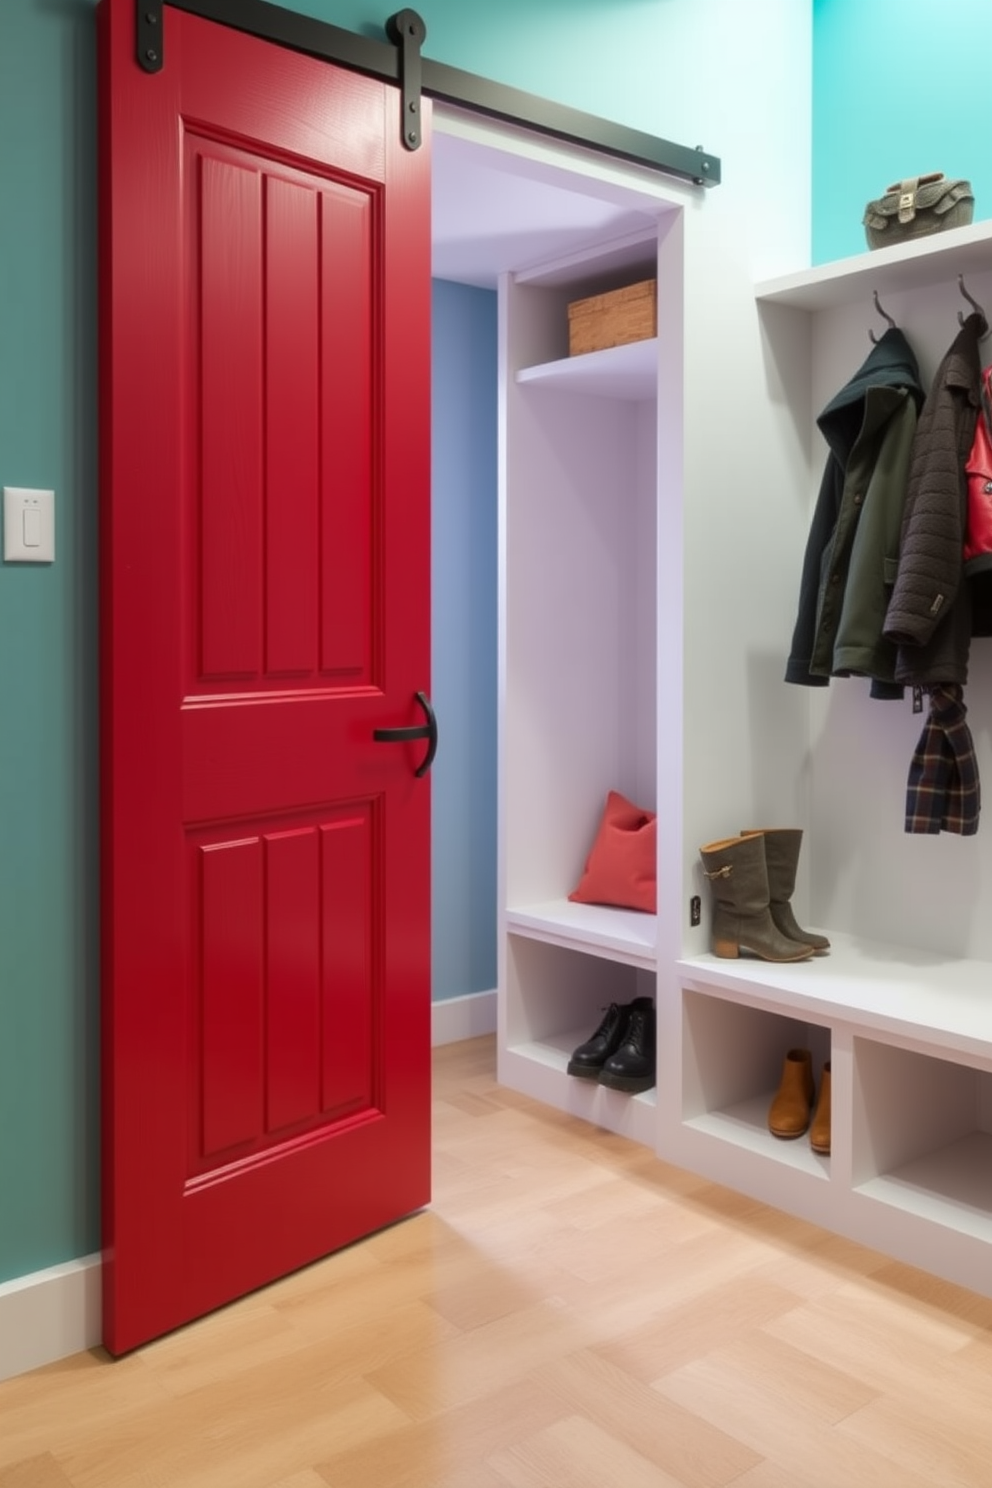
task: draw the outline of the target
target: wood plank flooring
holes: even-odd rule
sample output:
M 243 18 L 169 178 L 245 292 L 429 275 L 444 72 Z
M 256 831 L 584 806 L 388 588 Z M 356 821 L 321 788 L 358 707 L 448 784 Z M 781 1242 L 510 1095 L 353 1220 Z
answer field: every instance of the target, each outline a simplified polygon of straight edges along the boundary
M 429 1210 L 116 1363 L 97 1350 L 0 1385 L 0 1488 L 577 1488 L 923 1488 L 992 1485 L 992 1303 L 665 1165 L 640 1148 L 496 1086 L 493 1041 L 486 1037 L 435 1053 L 435 1198 Z

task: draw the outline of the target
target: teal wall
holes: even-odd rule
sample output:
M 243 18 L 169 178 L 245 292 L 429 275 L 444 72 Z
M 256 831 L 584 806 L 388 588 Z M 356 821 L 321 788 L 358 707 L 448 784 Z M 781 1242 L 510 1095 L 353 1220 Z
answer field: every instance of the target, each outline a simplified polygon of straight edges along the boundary
M 689 13 L 708 10 L 712 16 L 711 38 L 717 38 L 720 7 L 728 0 L 419 0 L 412 6 L 426 22 L 425 56 L 682 143 L 703 144 L 719 154 L 719 143 L 692 132 L 691 118 L 700 124 L 715 111 L 699 79 L 707 58 L 699 45 L 697 22 Z M 293 0 L 292 10 L 380 39 L 384 20 L 402 7 L 387 0 L 380 5 L 363 0 Z
M 57 562 L 48 569 L 0 565 L 0 1281 L 98 1249 L 98 1050 L 96 620 L 96 298 L 94 0 L 0 0 L 0 484 L 53 487 L 57 494 Z M 719 150 L 720 141 L 705 131 L 725 132 L 722 105 L 700 86 L 706 55 L 698 36 L 714 34 L 722 0 L 504 0 L 490 7 L 461 0 L 423 0 L 428 56 L 670 138 Z M 438 995 L 451 995 L 465 973 L 474 985 L 494 984 L 493 929 L 472 909 L 481 936 L 469 951 L 456 937 L 440 957 Z M 359 0 L 298 0 L 297 10 L 379 38 L 391 6 Z M 478 905 L 493 893 L 480 870 L 470 878 Z M 439 850 L 437 903 L 442 902 L 449 859 Z M 462 790 L 448 745 L 453 790 Z
M 992 55 L 992 7 L 985 0 L 824 0 L 814 0 L 812 262 L 821 263 L 864 251 L 863 206 L 896 180 L 933 170 L 970 180 L 975 192 L 975 221 L 992 216 L 992 153 L 989 149 L 989 60 Z
M 0 484 L 55 488 L 57 507 L 56 563 L 50 567 L 0 565 L 0 1280 L 94 1249 L 98 1242 L 97 1135 L 98 958 L 97 921 L 96 539 L 95 104 L 93 5 L 4 0 L 0 8 Z

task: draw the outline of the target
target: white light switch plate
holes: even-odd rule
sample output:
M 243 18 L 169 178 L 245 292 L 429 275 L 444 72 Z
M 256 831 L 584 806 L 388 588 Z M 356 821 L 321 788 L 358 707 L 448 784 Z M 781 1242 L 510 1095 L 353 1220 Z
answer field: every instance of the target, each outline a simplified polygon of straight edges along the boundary
M 54 491 L 11 487 L 4 487 L 4 560 L 8 562 L 26 562 L 49 563 L 55 559 L 54 508 Z

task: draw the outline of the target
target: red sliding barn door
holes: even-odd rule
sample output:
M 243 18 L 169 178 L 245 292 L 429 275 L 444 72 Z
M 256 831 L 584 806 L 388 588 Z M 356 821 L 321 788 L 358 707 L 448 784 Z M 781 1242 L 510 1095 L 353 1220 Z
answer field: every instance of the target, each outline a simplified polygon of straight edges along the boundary
M 401 148 L 398 90 L 165 7 L 165 67 L 149 77 L 134 62 L 134 0 L 102 0 L 101 309 L 105 1344 L 119 1353 L 418 1208 L 429 1198 L 429 785 L 415 776 L 426 742 L 374 742 L 373 731 L 423 723 L 416 693 L 429 690 L 429 150 Z

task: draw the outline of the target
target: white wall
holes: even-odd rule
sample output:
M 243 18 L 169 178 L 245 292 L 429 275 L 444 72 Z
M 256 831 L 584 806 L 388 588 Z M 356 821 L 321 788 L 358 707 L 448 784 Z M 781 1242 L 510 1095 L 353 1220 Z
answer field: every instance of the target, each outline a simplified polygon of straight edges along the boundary
M 698 845 L 754 825 L 802 823 L 808 811 L 804 769 L 808 698 L 782 682 L 811 507 L 807 476 L 808 424 L 795 414 L 796 377 L 808 379 L 801 356 L 782 369 L 769 360 L 752 292 L 755 280 L 809 265 L 811 14 L 790 0 L 765 0 L 758 6 L 692 7 L 698 47 L 707 31 L 706 96 L 721 100 L 710 136 L 722 159 L 723 184 L 688 205 L 684 217 L 685 302 L 683 561 L 681 574 L 667 545 L 664 514 L 660 534 L 661 591 L 670 608 L 662 627 L 674 630 L 683 618 L 684 792 L 677 802 L 678 774 L 671 771 L 673 795 L 664 817 L 683 823 L 661 877 L 680 884 L 693 875 L 699 893 L 708 893 L 698 874 Z M 694 952 L 706 949 L 705 928 L 689 929 L 687 902 L 671 908 L 672 922 L 661 927 L 662 943 Z M 673 687 L 662 678 L 659 728 L 663 736 Z

